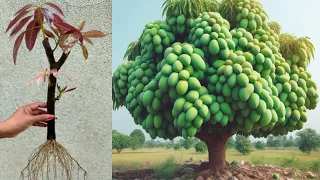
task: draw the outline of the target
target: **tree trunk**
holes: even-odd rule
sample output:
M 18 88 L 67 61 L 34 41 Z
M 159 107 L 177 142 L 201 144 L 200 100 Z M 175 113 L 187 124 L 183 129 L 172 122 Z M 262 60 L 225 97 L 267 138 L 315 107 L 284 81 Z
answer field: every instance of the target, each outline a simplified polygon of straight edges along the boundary
M 226 165 L 226 159 L 225 161 L 226 153 L 226 146 L 227 140 L 226 140 L 222 138 L 213 138 L 213 139 L 207 142 L 206 143 L 208 147 L 209 165 L 208 163 L 209 168 L 216 170 L 219 170 L 225 167 Z
M 123 149 L 117 149 L 117 153 L 120 153 L 122 150 Z
M 214 171 L 218 171 L 222 169 L 226 166 L 226 158 L 225 160 L 226 154 L 226 146 L 228 139 L 233 135 L 230 133 L 226 133 L 228 134 L 219 134 L 212 136 L 214 135 L 206 134 L 198 134 L 195 136 L 205 142 L 208 148 L 208 157 L 209 161 L 206 168 L 216 170 Z

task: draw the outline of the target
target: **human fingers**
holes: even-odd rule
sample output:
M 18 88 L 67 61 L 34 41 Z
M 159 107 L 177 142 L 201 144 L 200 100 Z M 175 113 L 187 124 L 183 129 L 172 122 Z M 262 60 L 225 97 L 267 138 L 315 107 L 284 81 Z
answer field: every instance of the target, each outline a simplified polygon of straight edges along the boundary
M 44 114 L 48 114 L 47 111 L 40 109 L 36 109 L 38 110 L 34 110 L 30 112 L 30 115 L 37 115 Z
M 46 108 L 47 107 L 47 103 L 43 102 L 37 102 L 33 103 L 26 106 L 28 107 L 32 110 L 35 110 L 39 108 Z
M 32 117 L 32 122 L 34 123 L 39 122 L 43 122 L 51 120 L 56 116 L 49 114 L 39 114 L 41 115 L 33 116 Z
M 47 124 L 39 122 L 37 122 L 32 125 L 32 126 L 45 127 L 47 127 Z

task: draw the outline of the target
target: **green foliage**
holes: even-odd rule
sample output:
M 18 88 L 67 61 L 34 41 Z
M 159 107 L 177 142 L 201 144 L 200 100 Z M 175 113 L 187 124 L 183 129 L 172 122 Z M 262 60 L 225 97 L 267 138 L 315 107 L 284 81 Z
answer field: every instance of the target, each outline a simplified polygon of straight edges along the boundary
M 133 137 L 129 136 L 130 138 L 130 147 L 132 150 L 136 150 L 141 147 L 139 140 L 137 137 Z
M 226 146 L 227 149 L 231 149 L 235 147 L 235 141 L 232 136 L 228 139 Z
M 206 144 L 202 141 L 199 142 L 195 144 L 195 149 L 197 153 L 206 153 L 208 150 L 208 148 Z
M 230 163 L 231 167 L 235 167 L 240 168 L 241 166 L 239 161 L 234 161 Z
M 271 136 L 268 136 L 267 140 L 267 144 L 265 144 L 269 147 L 273 147 L 274 136 L 270 135 Z
M 181 147 L 180 143 L 177 143 L 173 145 L 173 149 L 176 151 L 180 150 L 181 148 Z
M 277 148 L 282 147 L 286 140 L 286 137 L 277 137 L 270 135 L 272 136 L 268 136 L 267 142 L 267 146 L 270 147 L 272 147 Z
M 311 170 L 314 172 L 319 173 L 320 171 L 320 160 L 314 160 L 313 162 L 312 160 L 311 166 Z
M 284 143 L 284 147 L 294 147 L 294 141 L 290 140 L 289 140 Z
M 132 140 L 131 137 L 116 131 L 117 130 L 112 130 L 112 149 L 116 149 L 119 154 L 124 148 L 129 148 L 131 145 Z
M 256 165 L 265 164 L 265 158 L 263 156 L 259 157 L 252 156 L 254 157 L 251 158 L 251 162 Z
M 194 146 L 194 138 L 189 138 L 182 141 L 182 146 L 186 149 L 188 150 L 189 149 Z
M 295 167 L 296 164 L 299 164 L 299 159 L 298 159 L 293 156 L 289 157 L 285 157 L 281 158 L 280 163 L 281 166 L 286 167 Z
M 306 129 L 301 131 L 296 134 L 299 137 L 298 142 L 298 146 L 300 150 L 304 153 L 310 154 L 311 152 L 317 150 L 317 149 L 320 145 L 320 135 L 313 129 L 308 128 Z
M 282 146 L 281 140 L 278 138 L 276 138 L 273 142 L 272 146 L 273 145 L 272 147 L 278 148 Z
M 155 140 L 151 139 L 153 140 L 149 140 L 145 142 L 145 147 L 148 148 L 153 148 L 157 146 L 157 142 L 156 144 Z
M 259 150 L 264 150 L 265 148 L 265 143 L 261 141 L 259 141 L 255 143 L 255 148 Z
M 132 132 L 131 132 L 130 136 L 133 137 L 137 138 L 138 140 L 139 146 L 142 146 L 145 142 L 145 136 L 143 132 L 141 131 L 143 130 L 137 129 L 136 129 Z
M 165 0 L 162 6 L 163 10 L 162 15 L 166 15 L 167 19 L 175 15 L 183 14 L 184 16 L 192 18 L 197 18 L 199 14 L 199 13 L 208 11 L 211 12 L 216 12 L 218 9 L 218 2 L 215 0 Z
M 164 163 L 157 165 L 153 168 L 153 170 L 154 168 L 155 178 L 160 179 L 171 179 L 175 177 L 175 172 L 182 166 L 176 163 L 175 162 L 175 158 L 173 157 L 169 157 Z
M 237 135 L 236 138 L 235 145 L 235 149 L 241 153 L 242 155 L 246 155 L 250 154 L 250 153 L 252 150 L 252 145 L 249 139 L 246 137 L 239 135 Z

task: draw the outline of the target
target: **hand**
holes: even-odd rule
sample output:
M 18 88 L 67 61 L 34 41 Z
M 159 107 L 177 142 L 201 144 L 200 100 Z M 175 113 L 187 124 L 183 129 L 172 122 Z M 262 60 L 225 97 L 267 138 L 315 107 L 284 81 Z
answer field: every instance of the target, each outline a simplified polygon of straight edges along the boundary
M 47 127 L 46 121 L 52 120 L 54 117 L 54 115 L 47 114 L 47 112 L 39 108 L 46 108 L 48 104 L 44 103 L 33 103 L 18 108 L 14 114 L 8 119 L 2 122 L 0 122 L 0 138 L 10 137 L 14 137 L 25 130 L 31 126 Z

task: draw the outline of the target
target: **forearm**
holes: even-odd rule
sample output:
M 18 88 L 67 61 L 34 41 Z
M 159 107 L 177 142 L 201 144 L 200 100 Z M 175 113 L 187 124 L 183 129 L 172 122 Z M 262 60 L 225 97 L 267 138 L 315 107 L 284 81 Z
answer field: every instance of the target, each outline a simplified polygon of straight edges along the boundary
M 7 134 L 5 130 L 5 126 L 4 121 L 1 121 L 0 124 L 0 139 L 3 138 L 7 138 L 8 137 Z

